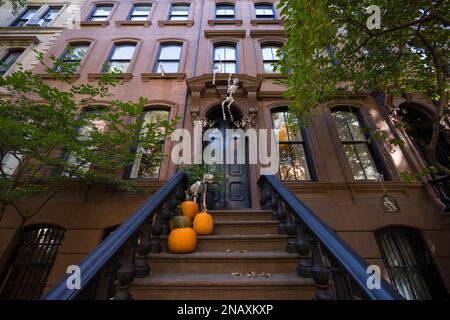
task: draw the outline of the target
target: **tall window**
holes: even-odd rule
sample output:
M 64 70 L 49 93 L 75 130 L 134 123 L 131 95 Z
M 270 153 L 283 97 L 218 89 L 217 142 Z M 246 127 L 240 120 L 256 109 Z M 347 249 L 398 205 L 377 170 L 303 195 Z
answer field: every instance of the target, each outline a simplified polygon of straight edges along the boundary
M 46 23 L 47 24 L 51 23 L 56 17 L 59 13 L 62 7 L 58 6 L 52 6 L 48 8 L 48 9 L 42 17 L 42 18 Z
M 23 13 L 11 24 L 11 26 L 20 27 L 25 25 L 29 20 L 33 19 L 36 13 L 39 9 L 41 7 L 37 6 L 29 6 L 31 7 L 27 7 Z
M 214 60 L 214 67 L 221 68 L 223 73 L 237 73 L 237 61 L 236 46 L 229 44 L 222 44 L 214 47 L 214 54 L 213 52 Z
M 139 145 L 136 151 L 136 156 L 133 164 L 131 170 L 129 177 L 132 178 L 151 178 L 155 179 L 159 177 L 159 173 L 161 164 L 161 161 L 155 161 L 155 155 L 148 150 L 145 150 L 141 147 Z M 169 111 L 165 110 L 149 110 L 144 113 L 143 118 L 144 126 L 146 123 L 153 124 L 157 124 L 165 120 L 169 120 Z M 161 147 L 160 151 L 162 152 L 164 147 L 164 139 L 160 143 Z M 145 129 L 141 129 L 140 135 L 146 135 Z
M 161 47 L 157 63 L 156 70 L 158 73 L 163 71 L 169 73 L 177 73 L 179 68 L 180 58 L 181 56 L 182 44 L 165 44 L 161 46 Z
M 151 8 L 151 4 L 134 4 L 130 13 L 129 20 L 132 21 L 146 21 L 148 18 Z
M 281 46 L 277 45 L 266 45 L 262 47 L 262 52 L 264 68 L 264 72 L 269 73 L 274 73 L 279 72 L 276 67 L 275 69 L 274 63 L 278 62 L 280 58 L 278 55 L 281 51 Z
M 216 14 L 215 18 L 218 19 L 235 19 L 235 8 L 233 4 L 217 4 L 216 7 Z
M 112 4 L 105 4 L 103 5 L 95 5 L 92 13 L 90 17 L 90 21 L 104 21 L 108 20 L 108 18 L 112 10 L 113 6 Z
M 282 180 L 312 180 L 308 156 L 306 150 L 306 146 L 304 138 L 304 132 L 298 127 L 298 123 L 293 115 L 284 110 L 272 111 L 272 115 L 273 126 L 279 146 L 280 168 L 280 176 Z
M 444 299 L 448 298 L 444 286 L 432 261 L 432 258 L 419 232 L 413 229 L 402 227 L 388 227 L 375 232 L 376 237 L 379 249 L 392 284 L 399 292 L 403 297 L 409 300 L 419 300 Z
M 7 52 L 7 54 L 1 59 L 0 64 L 0 76 L 2 76 L 12 67 L 23 52 L 25 50 L 21 49 L 15 49 Z
M 353 174 L 355 180 L 378 180 L 378 171 L 371 153 L 367 137 L 363 130 L 363 127 L 357 112 L 352 109 L 343 107 L 344 108 L 336 108 L 332 109 L 332 118 L 333 118 L 346 156 Z
M 132 43 L 127 44 L 116 44 L 112 50 L 111 54 L 104 71 L 107 72 L 116 72 L 123 73 L 127 72 L 133 56 L 136 45 Z
M 259 19 L 269 19 L 267 20 L 275 19 L 275 11 L 274 13 L 273 5 L 269 4 L 255 4 L 255 8 L 256 18 Z
M 65 64 L 73 64 L 81 62 L 86 54 L 90 44 L 88 43 L 73 43 L 75 44 L 70 44 L 66 49 L 64 53 L 61 58 L 61 61 Z
M 176 21 L 185 20 L 183 21 L 188 20 L 190 5 L 188 4 L 174 4 L 171 6 L 170 17 L 169 15 L 169 20 Z
M 64 230 L 54 226 L 48 225 L 27 227 L 22 230 L 14 249 L 3 272 L 1 285 L 0 299 L 26 300 L 39 299 L 47 282 L 47 279 L 55 261 L 64 236 Z

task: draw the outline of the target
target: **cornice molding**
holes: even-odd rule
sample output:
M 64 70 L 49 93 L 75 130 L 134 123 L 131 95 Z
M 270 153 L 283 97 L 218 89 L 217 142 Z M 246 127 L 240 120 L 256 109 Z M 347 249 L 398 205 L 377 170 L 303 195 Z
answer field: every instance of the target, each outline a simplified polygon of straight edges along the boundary
M 269 37 L 286 37 L 286 35 L 285 31 L 281 29 L 276 29 L 278 30 L 250 30 L 250 36 L 254 38 Z
M 205 30 L 204 33 L 205 37 L 209 39 L 211 38 L 222 37 L 242 38 L 244 38 L 246 34 L 246 30 Z
M 0 45 L 5 46 L 24 46 L 35 45 L 40 43 L 40 40 L 35 36 L 30 36 L 10 35 L 0 35 Z

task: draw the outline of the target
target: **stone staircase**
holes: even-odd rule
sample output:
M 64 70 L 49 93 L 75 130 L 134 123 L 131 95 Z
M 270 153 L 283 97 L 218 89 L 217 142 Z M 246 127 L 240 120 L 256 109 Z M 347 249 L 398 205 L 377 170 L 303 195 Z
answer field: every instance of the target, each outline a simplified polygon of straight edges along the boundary
M 131 289 L 134 299 L 237 299 L 241 300 L 248 299 L 262 300 L 267 299 L 311 299 L 316 289 L 312 279 L 298 277 L 296 273 L 296 266 L 298 262 L 298 255 L 286 253 L 286 247 L 288 236 L 277 234 L 277 222 L 271 220 L 271 211 L 246 209 L 247 210 L 216 210 L 211 212 L 215 220 L 214 234 L 207 236 L 198 236 L 197 249 L 195 253 L 187 254 L 171 254 L 165 246 L 162 253 L 150 254 L 149 258 L 152 274 L 146 278 L 136 278 Z M 162 238 L 163 244 L 167 243 L 166 238 Z

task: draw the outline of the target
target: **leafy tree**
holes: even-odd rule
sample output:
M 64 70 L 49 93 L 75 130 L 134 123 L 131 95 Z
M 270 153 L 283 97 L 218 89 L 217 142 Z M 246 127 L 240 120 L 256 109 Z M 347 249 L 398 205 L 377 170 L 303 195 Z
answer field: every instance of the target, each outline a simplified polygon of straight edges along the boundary
M 140 165 L 150 171 L 158 165 L 163 157 L 161 143 L 174 128 L 177 120 L 154 122 L 144 121 L 142 117 L 145 99 L 141 97 L 137 102 L 114 100 L 109 90 L 114 86 L 120 85 L 118 78 L 114 74 L 105 74 L 94 84 L 77 83 L 76 72 L 79 63 L 64 63 L 52 56 L 54 68 L 44 64 L 42 54 L 39 54 L 39 59 L 52 79 L 47 80 L 22 68 L 5 79 L 0 76 L 0 87 L 9 90 L 13 98 L 0 100 L 0 185 L 0 218 L 8 207 L 14 208 L 24 221 L 40 212 L 46 204 L 74 180 L 81 181 L 89 185 L 98 185 L 126 191 L 138 191 L 130 183 L 117 177 L 118 170 L 133 164 L 136 151 L 144 153 L 146 161 Z M 112 98 L 108 106 L 99 107 L 97 101 L 108 97 Z M 25 201 L 31 198 L 40 202 L 33 208 Z
M 307 124 L 316 106 L 321 103 L 339 96 L 346 97 L 356 92 L 367 91 L 383 91 L 390 94 L 417 93 L 427 96 L 433 101 L 436 116 L 433 121 L 433 133 L 427 151 L 432 169 L 440 173 L 450 174 L 450 169 L 437 162 L 436 151 L 441 122 L 448 108 L 448 79 L 450 51 L 448 46 L 450 1 L 373 0 L 361 1 L 331 0 L 280 0 L 280 6 L 288 37 L 280 62 L 280 69 L 286 77 L 281 82 L 287 86 L 286 98 L 292 101 L 291 110 L 299 116 L 303 124 Z M 366 22 L 373 22 L 373 13 L 365 10 L 372 5 L 377 5 L 381 10 L 381 24 L 378 30 Z

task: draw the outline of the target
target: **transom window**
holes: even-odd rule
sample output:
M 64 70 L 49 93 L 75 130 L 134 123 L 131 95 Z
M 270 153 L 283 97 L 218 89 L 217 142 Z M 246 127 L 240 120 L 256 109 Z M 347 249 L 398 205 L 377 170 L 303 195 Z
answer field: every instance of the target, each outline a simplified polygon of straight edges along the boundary
M 153 151 L 149 150 L 145 150 L 139 145 L 136 151 L 136 156 L 130 172 L 129 178 L 144 178 L 157 179 L 159 175 L 161 164 L 162 159 L 156 159 Z M 148 123 L 149 124 L 157 124 L 169 119 L 169 110 L 158 110 L 149 110 L 144 113 L 143 118 L 144 125 Z M 160 140 L 160 151 L 162 155 L 164 148 L 164 140 Z M 142 129 L 139 135 L 146 135 L 146 129 Z
M 358 113 L 349 107 L 348 109 L 344 108 L 334 108 L 331 113 L 334 121 L 346 156 L 355 180 L 378 180 L 378 172 L 377 167 L 370 151 L 369 144 L 359 117 Z
M 214 51 L 213 55 L 214 59 L 214 67 L 221 68 L 222 73 L 237 73 L 237 61 L 236 46 L 229 44 L 221 44 L 223 45 L 218 45 L 214 47 Z
M 42 17 L 42 18 L 46 23 L 47 24 L 51 23 L 57 16 L 59 13 L 62 7 L 58 6 L 52 6 L 48 8 L 48 9 Z
M 274 63 L 278 62 L 280 60 L 280 56 L 277 54 L 280 54 L 281 50 L 281 46 L 277 45 L 266 45 L 262 47 L 262 52 L 264 68 L 264 72 L 269 73 L 276 73 L 280 71 L 274 66 Z
M 90 21 L 107 21 L 110 14 L 112 10 L 113 6 L 112 4 L 106 4 L 102 5 L 95 5 L 92 13 L 90 19 Z
M 136 45 L 131 43 L 129 44 L 118 44 L 114 46 L 111 53 L 110 58 L 106 67 L 104 71 L 107 72 L 114 72 L 123 73 L 127 72 L 133 56 Z
M 275 19 L 275 15 L 273 7 L 273 5 L 267 4 L 255 4 L 255 8 L 256 18 L 259 19 L 269 19 L 267 20 Z
M 280 173 L 281 180 L 312 180 L 308 157 L 306 150 L 306 146 L 304 138 L 304 131 L 298 127 L 298 122 L 294 116 L 285 110 L 272 111 L 272 118 L 273 126 L 279 147 Z
M 151 4 L 134 4 L 130 14 L 129 19 L 131 21 L 146 21 L 148 18 L 151 8 Z
M 0 76 L 2 76 L 12 67 L 23 52 L 25 50 L 21 49 L 15 49 L 7 52 L 7 54 L 1 59 L 0 64 Z
M 12 26 L 19 27 L 24 26 L 27 22 L 35 17 L 35 15 L 40 8 L 39 6 L 30 6 L 25 9 L 25 11 L 10 25 Z
M 233 4 L 217 4 L 216 7 L 216 19 L 234 19 L 235 17 L 235 8 Z
M 161 48 L 158 61 L 157 60 L 156 72 L 160 73 L 163 71 L 169 73 L 177 73 L 179 68 L 180 58 L 181 56 L 182 44 L 163 44 Z
M 183 21 L 188 20 L 190 5 L 188 4 L 173 4 L 171 7 L 171 11 L 170 13 L 169 20 L 176 21 Z

